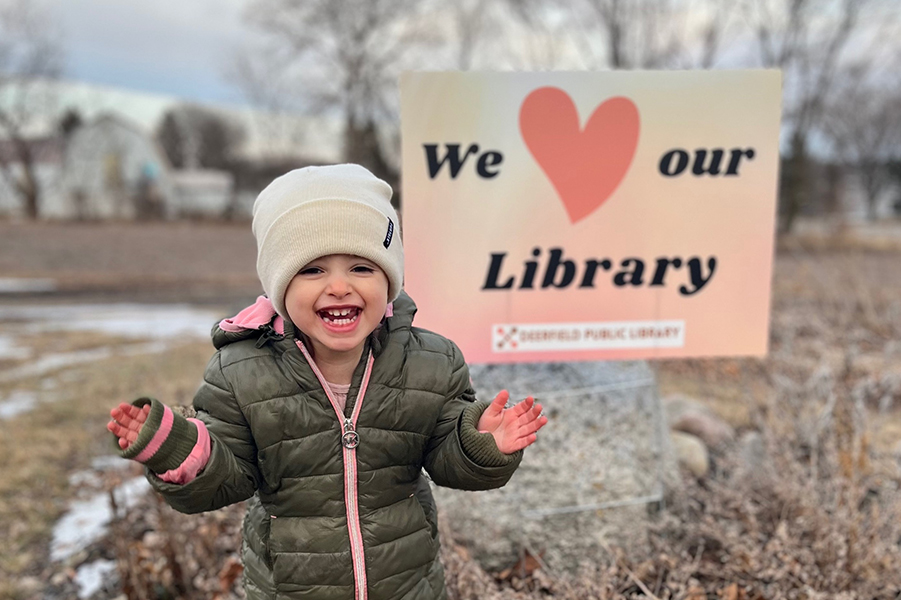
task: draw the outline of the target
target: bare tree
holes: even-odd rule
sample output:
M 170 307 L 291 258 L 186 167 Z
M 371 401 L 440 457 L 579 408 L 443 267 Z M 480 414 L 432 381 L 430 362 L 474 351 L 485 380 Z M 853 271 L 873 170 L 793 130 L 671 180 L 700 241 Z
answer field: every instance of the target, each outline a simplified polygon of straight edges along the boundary
M 780 193 L 780 230 L 784 233 L 790 232 L 797 217 L 808 202 L 811 135 L 821 122 L 826 104 L 834 91 L 837 75 L 849 42 L 860 27 L 862 18 L 876 3 L 871 0 L 746 0 L 744 7 L 747 20 L 754 33 L 760 65 L 782 69 L 784 78 L 784 99 L 788 144 L 788 155 L 784 164 L 785 172 Z
M 4 138 L 12 151 L 0 153 L 0 170 L 9 185 L 21 199 L 26 215 L 33 220 L 39 216 L 41 192 L 40 181 L 37 174 L 35 149 L 27 137 L 36 120 L 49 114 L 48 104 L 53 102 L 52 93 L 41 79 L 57 77 L 62 67 L 62 51 L 58 34 L 46 10 L 30 0 L 3 0 L 0 4 L 0 137 Z
M 473 67 L 474 57 L 485 37 L 485 33 L 490 30 L 496 30 L 496 23 L 491 14 L 491 3 L 487 0 L 455 0 L 441 4 L 447 6 L 452 12 L 452 20 L 456 47 L 455 66 L 458 70 L 467 71 Z
M 540 38 L 544 36 L 540 30 L 563 17 L 566 26 L 557 28 L 558 35 L 564 35 L 569 43 L 570 60 L 585 68 L 660 68 L 711 67 L 717 59 L 725 34 L 736 21 L 732 3 L 709 0 L 557 0 L 551 3 L 544 0 L 507 0 L 512 12 Z
M 416 55 L 415 46 L 431 42 L 430 28 L 421 21 L 424 5 L 420 0 L 253 0 L 247 11 L 248 19 L 262 32 L 266 45 L 262 51 L 271 68 L 281 72 L 279 83 L 303 98 L 302 109 L 319 114 L 339 114 L 344 124 L 344 156 L 367 165 L 379 175 L 394 183 L 398 181 L 398 166 L 386 156 L 385 130 L 397 126 L 396 78 L 405 64 Z M 248 56 L 239 69 L 256 76 L 246 78 L 267 81 L 257 75 L 268 70 L 252 65 Z
M 831 141 L 834 153 L 852 170 L 859 180 L 866 199 L 868 220 L 876 220 L 878 200 L 893 181 L 889 165 L 895 161 L 901 160 L 901 88 L 880 85 L 867 77 L 867 73 L 860 69 L 853 69 L 842 77 L 842 84 L 825 109 L 824 129 Z
M 182 104 L 171 109 L 165 113 L 157 129 L 157 139 L 165 151 L 171 164 L 177 168 L 194 168 L 227 169 L 231 166 L 246 138 L 246 132 L 242 126 L 227 116 L 211 109 L 189 104 Z

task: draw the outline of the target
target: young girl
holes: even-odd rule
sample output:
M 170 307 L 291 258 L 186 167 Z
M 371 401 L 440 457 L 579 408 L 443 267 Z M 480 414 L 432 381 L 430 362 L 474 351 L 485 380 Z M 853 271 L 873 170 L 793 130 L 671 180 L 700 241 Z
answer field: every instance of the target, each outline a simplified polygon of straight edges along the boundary
M 532 397 L 506 409 L 508 394 L 502 391 L 491 403 L 476 403 L 465 360 L 454 343 L 434 333 L 411 326 L 416 307 L 402 290 L 404 257 L 389 186 L 358 165 L 339 165 L 298 169 L 274 180 L 256 199 L 252 228 L 258 245 L 257 271 L 267 296 L 213 328 L 214 353 L 193 403 L 199 418 L 186 420 L 155 399 L 143 398 L 113 409 L 108 429 L 117 436 L 122 456 L 145 463 L 148 480 L 173 508 L 186 513 L 208 511 L 248 499 L 243 531 L 244 584 L 248 599 L 429 599 L 446 597 L 437 530 L 436 509 L 423 468 L 435 484 L 469 490 L 497 489 L 508 481 L 546 419 Z

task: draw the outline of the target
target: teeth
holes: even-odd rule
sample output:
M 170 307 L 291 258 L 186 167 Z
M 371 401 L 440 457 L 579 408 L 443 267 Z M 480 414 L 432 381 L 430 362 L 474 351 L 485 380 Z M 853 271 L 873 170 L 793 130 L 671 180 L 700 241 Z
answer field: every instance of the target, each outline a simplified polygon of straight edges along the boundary
M 330 324 L 339 325 L 346 325 L 355 322 L 358 316 L 357 314 L 350 318 L 339 318 L 333 313 L 330 311 L 323 315 L 323 320 Z

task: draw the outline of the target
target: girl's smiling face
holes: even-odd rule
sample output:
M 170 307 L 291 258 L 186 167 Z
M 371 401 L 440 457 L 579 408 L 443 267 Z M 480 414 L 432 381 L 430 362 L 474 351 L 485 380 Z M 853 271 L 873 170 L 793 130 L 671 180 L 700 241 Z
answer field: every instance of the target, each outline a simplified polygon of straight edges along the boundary
M 292 322 L 311 339 L 313 356 L 328 355 L 332 360 L 343 358 L 358 360 L 368 335 L 378 327 L 386 312 L 389 283 L 384 271 L 371 261 L 354 255 L 334 254 L 318 258 L 305 265 L 291 281 L 286 291 L 285 300 L 286 309 Z

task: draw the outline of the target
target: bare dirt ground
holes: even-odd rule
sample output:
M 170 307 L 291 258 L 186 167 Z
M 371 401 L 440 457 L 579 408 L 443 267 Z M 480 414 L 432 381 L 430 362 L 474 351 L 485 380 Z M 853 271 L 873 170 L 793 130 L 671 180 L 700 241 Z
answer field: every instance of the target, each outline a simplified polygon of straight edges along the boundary
M 559 578 L 543 569 L 540 557 L 524 553 L 516 566 L 489 574 L 455 540 L 451 528 L 441 525 L 450 599 L 719 598 L 900 598 L 901 586 L 901 248 L 891 237 L 875 239 L 835 232 L 783 240 L 775 263 L 769 355 L 764 359 L 710 359 L 663 361 L 653 364 L 662 395 L 684 393 L 711 408 L 753 444 L 737 444 L 713 455 L 714 469 L 702 480 L 684 476 L 656 517 L 642 556 L 610 548 L 608 561 L 576 579 Z M 163 353 L 113 356 L 75 367 L 0 383 L 0 399 L 16 390 L 43 390 L 51 377 L 59 400 L 0 422 L 0 561 L 0 599 L 75 598 L 79 565 L 108 560 L 114 573 L 92 598 L 240 598 L 240 564 L 236 557 L 240 505 L 204 517 L 179 515 L 150 496 L 113 518 L 111 535 L 62 561 L 50 561 L 54 525 L 72 501 L 140 474 L 138 470 L 105 472 L 89 485 L 82 474 L 95 457 L 110 454 L 109 441 L 103 434 L 106 413 L 113 403 L 152 391 L 176 404 L 188 404 L 212 349 L 208 342 L 189 342 Z M 49 278 L 58 281 L 59 293 L 0 296 L 0 306 L 100 300 L 197 303 L 236 307 L 260 292 L 254 269 L 255 248 L 248 224 L 37 224 L 0 222 L 0 278 Z M 89 350 L 104 345 L 127 347 L 130 341 L 110 336 L 46 332 L 29 335 L 25 341 L 35 356 L 53 349 Z M 0 358 L 0 368 L 14 368 L 26 359 Z
M 57 281 L 59 291 L 54 300 L 64 297 L 127 300 L 195 302 L 216 302 L 225 297 L 254 297 L 262 291 L 255 272 L 256 248 L 249 223 L 222 224 L 197 222 L 157 223 L 112 222 L 96 223 L 35 223 L 0 221 L 0 278 L 48 278 Z

